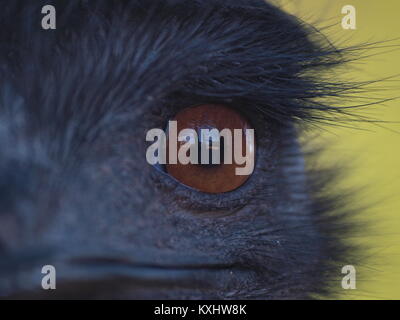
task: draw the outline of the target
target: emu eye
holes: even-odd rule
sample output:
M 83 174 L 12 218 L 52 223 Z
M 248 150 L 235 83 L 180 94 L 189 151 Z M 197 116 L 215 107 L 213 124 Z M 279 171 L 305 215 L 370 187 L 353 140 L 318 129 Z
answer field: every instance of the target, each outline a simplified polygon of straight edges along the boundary
M 254 132 L 249 123 L 240 113 L 233 109 L 222 105 L 215 105 L 208 104 L 186 108 L 179 112 L 172 121 L 176 127 L 177 135 L 172 136 L 172 131 L 168 130 L 168 140 L 176 141 L 176 164 L 169 162 L 166 166 L 167 173 L 181 183 L 200 192 L 218 194 L 232 191 L 243 185 L 252 173 L 254 168 L 255 147 Z M 166 153 L 171 154 L 171 149 Z

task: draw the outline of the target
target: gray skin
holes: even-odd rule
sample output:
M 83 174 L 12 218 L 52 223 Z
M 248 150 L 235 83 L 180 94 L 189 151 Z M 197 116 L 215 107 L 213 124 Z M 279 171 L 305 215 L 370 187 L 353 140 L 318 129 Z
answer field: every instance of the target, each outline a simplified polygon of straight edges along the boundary
M 294 94 L 307 96 L 309 88 L 302 80 L 290 82 L 302 72 L 303 64 L 295 64 L 293 57 L 308 60 L 317 49 L 305 37 L 300 24 L 279 10 L 260 1 L 233 1 L 228 7 L 221 1 L 198 1 L 121 1 L 123 9 L 113 1 L 37 1 L 33 4 L 22 1 L 2 1 L 3 11 L 0 15 L 6 26 L 1 32 L 0 129 L 0 296 L 4 298 L 32 298 L 55 299 L 71 298 L 188 299 L 301 299 L 325 292 L 329 277 L 340 272 L 336 264 L 344 250 L 336 234 L 341 225 L 329 212 L 330 205 L 322 206 L 298 144 L 298 124 L 307 121 L 308 114 L 296 114 Z M 187 188 L 161 170 L 146 163 L 146 132 L 153 128 L 164 128 L 169 119 L 183 108 L 202 103 L 221 103 L 240 110 L 257 130 L 257 159 L 255 171 L 245 185 L 231 193 L 210 195 Z M 45 31 L 40 28 L 40 7 L 45 4 L 55 4 L 59 14 L 56 31 Z M 53 265 L 57 272 L 57 290 L 44 291 L 41 287 L 43 265 Z M 264 92 L 269 91 L 270 101 L 265 101 Z M 306 57 L 295 56 L 308 51 Z

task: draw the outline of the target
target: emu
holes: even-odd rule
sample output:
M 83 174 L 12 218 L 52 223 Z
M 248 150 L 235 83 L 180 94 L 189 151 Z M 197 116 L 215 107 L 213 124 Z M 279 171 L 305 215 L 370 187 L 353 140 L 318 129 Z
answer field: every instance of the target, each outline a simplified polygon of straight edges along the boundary
M 331 293 L 330 280 L 340 274 L 342 263 L 352 252 L 343 239 L 351 227 L 347 221 L 346 205 L 329 188 L 332 174 L 309 169 L 299 139 L 304 129 L 341 111 L 328 103 L 330 97 L 338 97 L 347 88 L 320 75 L 345 61 L 343 50 L 334 47 L 315 29 L 262 0 L 36 0 L 2 0 L 0 16 L 0 243 L 0 294 L 1 298 L 80 299 L 303 299 Z M 214 193 L 202 192 L 181 183 L 163 168 L 157 168 L 147 163 L 145 133 L 152 128 L 162 128 L 182 110 L 195 105 L 221 105 L 240 111 L 255 129 L 257 149 L 254 171 L 247 181 L 229 192 Z M 57 10 L 57 30 L 43 30 L 40 25 L 43 5 L 53 5 Z M 51 265 L 57 269 L 57 289 L 46 291 L 41 288 L 41 267 Z

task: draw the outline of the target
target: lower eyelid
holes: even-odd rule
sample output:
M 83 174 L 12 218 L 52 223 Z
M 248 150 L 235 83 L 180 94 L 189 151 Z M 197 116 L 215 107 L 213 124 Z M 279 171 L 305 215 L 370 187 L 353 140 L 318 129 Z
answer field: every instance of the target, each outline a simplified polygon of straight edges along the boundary
M 238 195 L 243 192 L 236 191 L 220 194 L 210 194 L 202 193 L 194 189 L 188 187 L 182 184 L 166 173 L 155 169 L 152 176 L 152 179 L 157 187 L 161 190 L 162 194 L 167 202 L 176 204 L 181 207 L 197 210 L 216 210 L 220 209 L 223 210 L 235 208 L 240 204 L 238 202 L 244 203 L 242 197 L 239 202 L 234 200 L 234 194 Z
M 166 204 L 170 205 L 172 204 L 182 208 L 200 212 L 214 211 L 232 211 L 240 208 L 263 197 L 263 195 L 269 192 L 268 186 L 265 185 L 265 181 L 272 181 L 266 177 L 265 164 L 258 160 L 253 174 L 243 186 L 233 191 L 219 194 L 211 194 L 203 193 L 185 186 L 165 172 L 156 167 L 151 178 L 157 187 L 161 191 L 161 195 L 165 200 Z

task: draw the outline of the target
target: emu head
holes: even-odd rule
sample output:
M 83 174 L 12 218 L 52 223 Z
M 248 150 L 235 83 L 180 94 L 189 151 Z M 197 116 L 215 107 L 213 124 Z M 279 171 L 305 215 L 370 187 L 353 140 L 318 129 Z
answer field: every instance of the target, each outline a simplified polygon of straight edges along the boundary
M 319 177 L 305 168 L 305 157 L 298 140 L 303 129 L 337 111 L 323 100 L 338 95 L 342 89 L 340 85 L 329 82 L 321 73 L 343 61 L 342 52 L 334 48 L 312 28 L 261 0 L 134 1 L 19 1 L 1 2 L 0 58 L 0 295 L 6 298 L 77 298 L 260 299 L 309 298 L 328 289 L 328 279 L 338 273 L 337 264 L 347 251 L 339 236 L 347 228 L 338 212 L 342 206 L 336 200 L 322 196 L 328 175 L 320 173 Z M 244 115 L 255 129 L 257 149 L 255 171 L 243 185 L 229 192 L 209 194 L 186 187 L 163 170 L 159 170 L 146 162 L 146 132 L 153 128 L 165 128 L 169 120 L 186 107 L 203 104 L 223 106 L 237 110 Z M 51 3 L 57 10 L 57 30 L 41 29 L 41 7 Z M 44 291 L 41 286 L 43 265 L 55 266 L 57 274 L 57 290 Z

